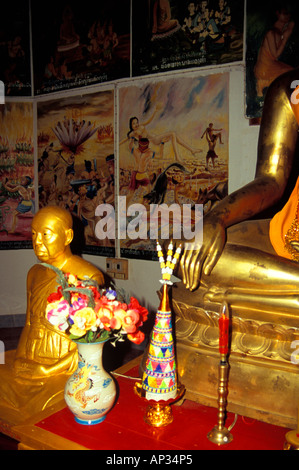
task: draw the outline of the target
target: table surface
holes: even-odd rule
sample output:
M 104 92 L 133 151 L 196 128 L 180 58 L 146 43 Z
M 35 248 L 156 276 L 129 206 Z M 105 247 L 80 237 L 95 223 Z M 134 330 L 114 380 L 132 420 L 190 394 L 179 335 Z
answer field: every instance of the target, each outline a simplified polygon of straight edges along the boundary
M 167 450 L 180 452 L 186 450 L 194 451 L 199 450 L 281 450 L 285 441 L 285 435 L 288 429 L 239 416 L 232 430 L 233 440 L 230 444 L 218 447 L 207 439 L 207 433 L 217 424 L 217 410 L 188 400 L 179 405 L 171 405 L 174 419 L 170 425 L 160 428 L 153 427 L 145 423 L 144 418 L 146 403 L 135 394 L 133 388 L 138 378 L 138 366 L 141 358 L 137 358 L 116 371 L 114 376 L 119 386 L 119 393 L 116 403 L 103 422 L 96 425 L 81 425 L 76 422 L 72 414 L 63 401 L 33 417 L 26 423 L 16 426 L 14 430 L 20 441 L 19 449 L 58 450 L 147 450 L 157 451 Z M 234 413 L 228 413 L 226 423 L 227 428 L 231 425 L 235 417 Z

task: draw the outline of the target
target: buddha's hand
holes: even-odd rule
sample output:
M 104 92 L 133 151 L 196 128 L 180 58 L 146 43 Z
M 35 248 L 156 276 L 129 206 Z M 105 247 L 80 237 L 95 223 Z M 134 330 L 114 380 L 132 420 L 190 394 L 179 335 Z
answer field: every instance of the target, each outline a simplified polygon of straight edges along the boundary
M 232 293 L 233 291 L 225 287 L 221 287 L 211 286 L 204 295 L 204 301 L 207 302 L 221 303 L 226 302 L 230 302 Z
M 220 221 L 206 217 L 203 222 L 203 243 L 184 243 L 184 251 L 180 262 L 180 266 L 182 274 L 182 279 L 188 290 L 193 291 L 198 288 L 202 274 L 209 276 L 219 259 L 225 246 L 226 238 L 225 228 Z

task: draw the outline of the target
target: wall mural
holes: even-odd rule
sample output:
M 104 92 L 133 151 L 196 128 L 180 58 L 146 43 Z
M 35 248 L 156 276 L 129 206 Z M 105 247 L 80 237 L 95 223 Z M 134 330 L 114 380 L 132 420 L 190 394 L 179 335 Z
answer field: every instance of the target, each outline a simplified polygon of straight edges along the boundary
M 208 0 L 191 2 L 187 0 L 133 0 L 132 19 L 132 56 L 133 72 L 135 76 L 175 70 L 185 68 L 221 64 L 243 60 L 243 38 L 244 2 L 239 0 Z
M 32 248 L 31 237 L 31 222 L 35 211 L 34 176 L 34 156 L 33 133 L 33 105 L 29 102 L 16 102 L 4 104 L 0 106 L 0 223 L 0 249 L 15 249 Z
M 119 118 L 119 195 L 126 198 L 126 206 L 120 203 L 121 224 L 125 219 L 127 228 L 132 222 L 134 215 L 128 213 L 128 207 L 133 204 L 140 204 L 146 207 L 147 217 L 144 224 L 140 223 L 141 236 L 138 240 L 127 235 L 120 240 L 121 255 L 125 257 L 155 259 L 156 255 L 155 241 L 144 227 L 148 229 L 151 216 L 152 204 L 190 204 L 191 208 L 196 204 L 203 204 L 206 213 L 215 202 L 227 195 L 228 167 L 228 138 L 229 134 L 228 111 L 228 74 L 218 74 L 200 77 L 186 74 L 180 77 L 146 82 L 139 82 L 131 86 L 121 87 L 119 91 L 119 107 L 121 111 Z
M 96 2 L 85 6 L 80 2 L 70 2 L 63 0 L 53 0 L 48 7 L 38 1 L 32 0 L 33 50 L 34 78 L 35 95 L 110 81 L 130 75 L 130 0 L 110 0 L 106 2 Z
M 96 93 L 72 96 L 65 98 L 38 102 L 37 108 L 38 122 L 38 169 L 39 203 L 40 208 L 47 205 L 56 205 L 66 208 L 75 216 L 75 220 L 79 220 L 84 232 L 85 247 L 83 252 L 92 254 L 109 255 L 114 255 L 114 240 L 99 240 L 95 234 L 96 219 L 95 214 L 96 207 L 103 203 L 114 205 L 114 89 L 108 89 Z
M 265 94 L 269 86 L 276 77 L 289 70 L 298 66 L 299 60 L 299 26 L 298 22 L 299 6 L 298 2 L 294 0 L 282 2 L 274 2 L 270 4 L 255 0 L 247 0 L 247 7 L 246 70 L 246 115 L 250 118 L 261 118 Z
M 2 6 L 0 18 L 0 79 L 5 85 L 5 96 L 31 96 L 32 92 L 31 79 L 30 54 L 30 39 L 29 16 L 29 4 L 28 0 L 16 0 L 13 2 L 6 2 Z

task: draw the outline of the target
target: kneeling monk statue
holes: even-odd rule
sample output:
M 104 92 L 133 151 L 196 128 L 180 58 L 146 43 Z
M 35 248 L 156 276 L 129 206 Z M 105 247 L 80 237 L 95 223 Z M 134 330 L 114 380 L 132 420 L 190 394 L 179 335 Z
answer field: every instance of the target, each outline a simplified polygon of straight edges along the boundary
M 45 315 L 48 296 L 57 290 L 57 276 L 54 270 L 37 263 L 29 270 L 27 280 L 27 306 L 26 323 L 21 335 L 18 346 L 16 351 L 7 351 L 5 365 L 0 366 L 0 419 L 14 424 L 54 403 L 55 398 L 62 398 L 64 386 L 67 379 L 77 366 L 77 356 L 75 344 L 63 333 L 54 328 L 47 320 Z M 34 217 L 32 223 L 32 239 L 34 252 L 40 261 L 58 268 L 65 273 L 72 273 L 82 279 L 86 276 L 97 281 L 100 286 L 104 283 L 104 276 L 94 265 L 71 253 L 70 244 L 73 238 L 72 219 L 71 214 L 64 209 L 54 206 L 48 206 L 40 210 Z

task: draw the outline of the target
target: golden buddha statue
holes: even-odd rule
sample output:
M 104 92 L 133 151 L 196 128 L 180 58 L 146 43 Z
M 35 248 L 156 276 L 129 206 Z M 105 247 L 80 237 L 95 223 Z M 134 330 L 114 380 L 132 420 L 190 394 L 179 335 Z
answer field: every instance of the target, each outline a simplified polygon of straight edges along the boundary
M 53 403 L 55 399 L 63 397 L 63 390 L 67 379 L 77 366 L 77 354 L 75 344 L 64 334 L 53 327 L 45 318 L 45 314 L 48 296 L 57 290 L 57 282 L 56 273 L 51 269 L 37 263 L 29 270 L 27 278 L 27 308 L 26 321 L 16 351 L 7 351 L 5 359 L 5 365 L 0 366 L 0 420 L 15 424 Z M 100 286 L 104 284 L 104 278 L 102 273 L 90 263 L 71 253 L 70 244 L 73 238 L 72 218 L 69 212 L 59 207 L 49 206 L 40 210 L 34 217 L 32 223 L 32 239 L 34 252 L 40 261 L 58 268 L 66 273 L 71 273 L 81 278 L 87 276 L 97 281 Z
M 292 240 L 286 246 L 286 233 L 297 216 L 298 194 L 299 180 L 287 204 L 273 219 L 261 219 L 253 220 L 253 217 L 279 202 L 283 196 L 292 173 L 292 167 L 296 157 L 296 145 L 298 136 L 299 106 L 292 104 L 291 97 L 294 92 L 294 82 L 299 76 L 298 69 L 282 75 L 274 81 L 268 90 L 265 101 L 259 136 L 256 175 L 253 181 L 224 198 L 203 219 L 203 243 L 201 247 L 185 250 L 180 263 L 179 277 L 196 298 L 196 290 L 201 287 L 205 290 L 204 296 L 206 300 L 219 302 L 226 301 L 231 305 L 253 307 L 272 312 L 286 311 L 297 315 L 299 304 L 299 268 L 289 246 L 293 246 L 293 252 L 299 251 L 299 243 Z
M 237 413 L 292 428 L 296 424 L 299 395 L 298 366 L 293 359 L 294 348 L 299 340 L 299 203 L 298 130 L 299 118 L 298 89 L 299 69 L 285 73 L 277 78 L 268 89 L 265 100 L 259 135 L 256 174 L 254 180 L 221 200 L 203 218 L 203 244 L 199 247 L 189 243 L 185 247 L 176 274 L 184 282 L 177 282 L 172 291 L 172 302 L 176 320 L 176 332 L 179 375 L 187 390 L 186 396 L 202 403 L 217 407 L 217 391 L 213 377 L 217 377 L 218 353 L 218 326 L 219 312 L 224 301 L 229 308 L 232 325 L 230 362 L 229 403 L 228 409 Z M 271 208 L 272 214 L 265 215 Z

